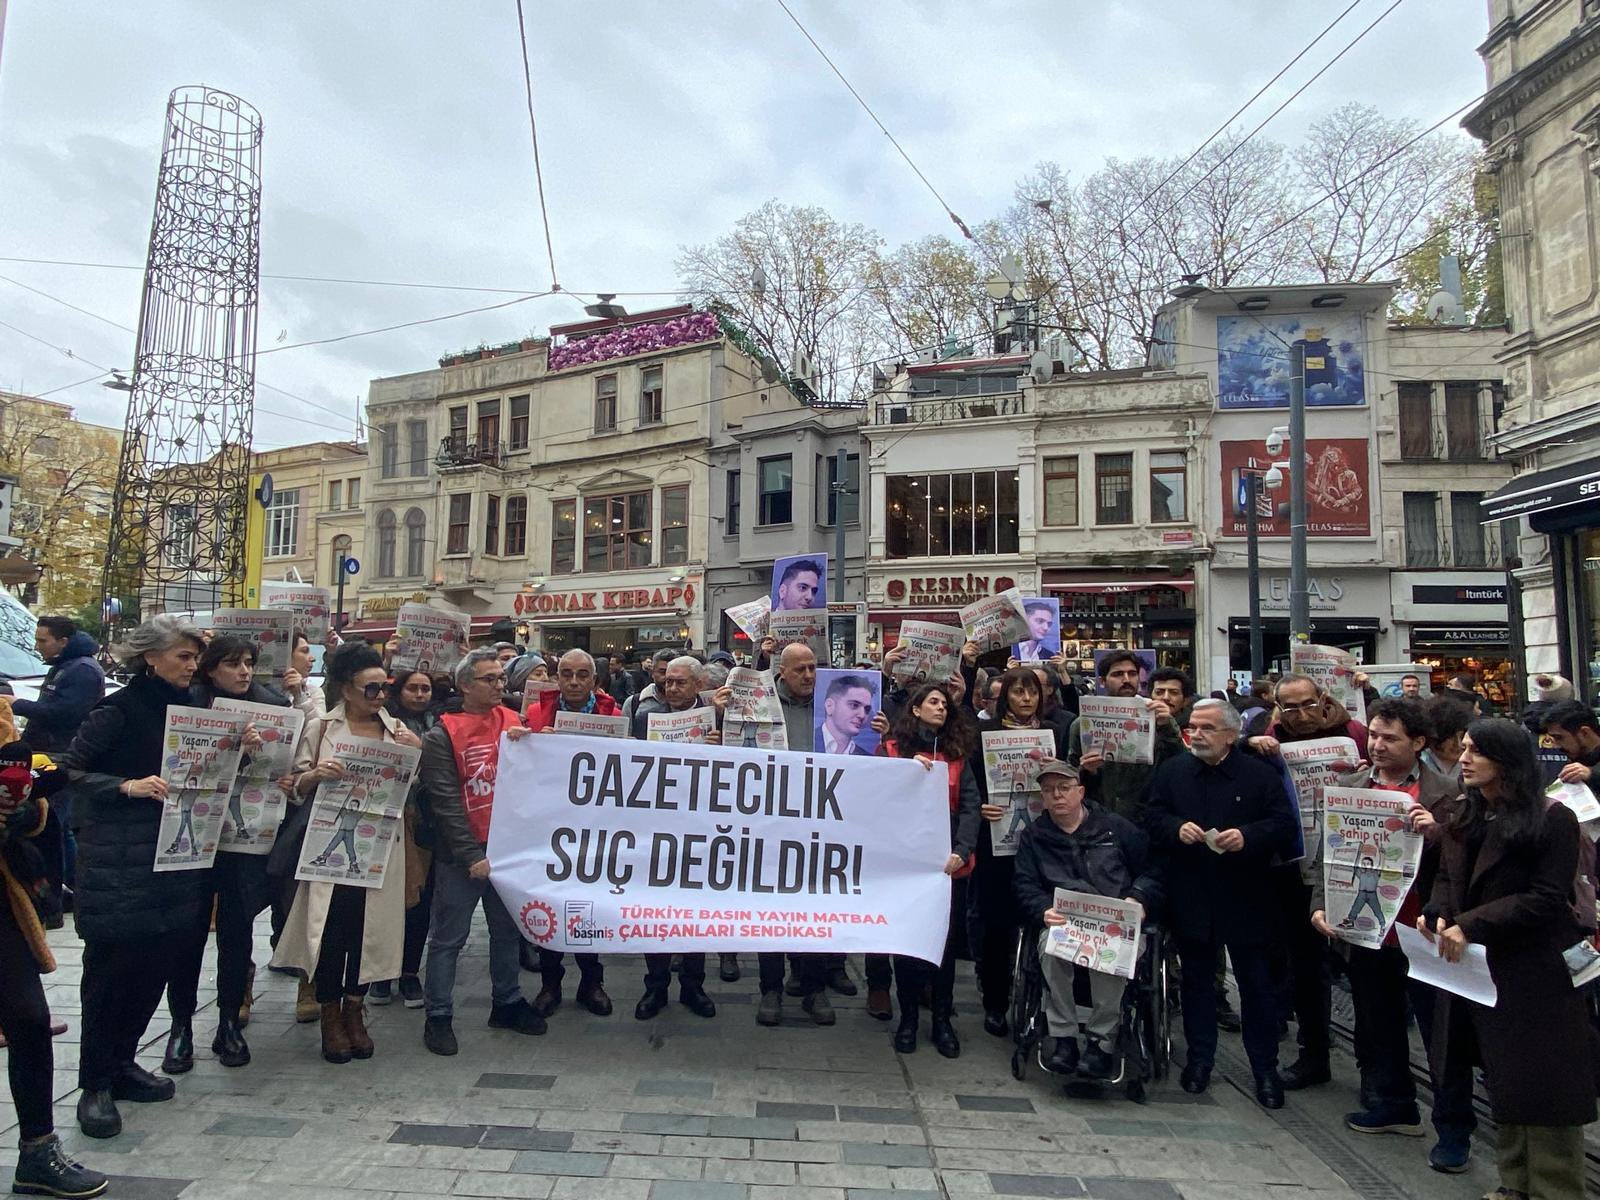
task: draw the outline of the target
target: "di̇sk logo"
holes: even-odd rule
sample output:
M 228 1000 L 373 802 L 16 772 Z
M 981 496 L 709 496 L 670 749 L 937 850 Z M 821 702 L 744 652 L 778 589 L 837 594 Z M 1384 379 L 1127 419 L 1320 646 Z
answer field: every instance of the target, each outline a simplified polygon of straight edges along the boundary
M 540 900 L 531 900 L 525 904 L 520 911 L 519 918 L 523 928 L 530 938 L 538 944 L 546 944 L 554 937 L 556 929 L 556 913 L 550 905 Z

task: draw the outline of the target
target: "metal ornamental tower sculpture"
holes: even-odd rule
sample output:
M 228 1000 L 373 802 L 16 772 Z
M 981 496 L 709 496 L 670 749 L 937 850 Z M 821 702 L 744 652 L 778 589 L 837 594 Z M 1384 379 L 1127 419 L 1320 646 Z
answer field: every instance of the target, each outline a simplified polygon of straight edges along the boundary
M 201 610 L 243 603 L 259 284 L 262 122 L 255 108 L 234 96 L 202 85 L 174 89 L 169 99 L 138 328 L 138 343 L 119 467 L 103 591 L 108 633 L 161 611 Z

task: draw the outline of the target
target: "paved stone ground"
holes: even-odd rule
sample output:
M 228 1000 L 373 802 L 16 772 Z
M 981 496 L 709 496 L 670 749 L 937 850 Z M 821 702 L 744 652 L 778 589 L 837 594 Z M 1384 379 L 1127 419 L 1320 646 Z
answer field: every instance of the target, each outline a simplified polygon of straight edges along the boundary
M 991 1195 L 1109 1200 L 1323 1200 L 1476 1197 L 1493 1186 L 1492 1151 L 1483 1146 L 1471 1175 L 1450 1179 L 1426 1169 L 1427 1140 L 1345 1133 L 1338 1119 L 1353 1099 L 1353 1063 L 1343 1061 L 1336 1084 L 1291 1098 L 1281 1114 L 1265 1114 L 1248 1096 L 1241 1048 L 1227 1034 L 1210 1094 L 1190 1098 L 1170 1080 L 1139 1106 L 1116 1094 L 1074 1093 L 1035 1070 L 1020 1084 L 1009 1076 L 1010 1042 L 985 1036 L 970 968 L 961 965 L 957 999 L 964 1054 L 949 1062 L 924 1045 L 911 1057 L 892 1053 L 889 1026 L 866 1017 L 863 997 L 834 999 L 840 1023 L 817 1029 L 790 999 L 781 1029 L 754 1024 L 754 955 L 738 984 L 709 983 L 720 1014 L 705 1022 L 676 1004 L 648 1025 L 632 1019 L 643 962 L 609 958 L 607 983 L 618 1012 L 599 1020 L 567 1003 L 541 1039 L 487 1029 L 486 937 L 480 923 L 461 961 L 456 1023 L 461 1055 L 441 1060 L 421 1048 L 422 1012 L 394 1005 L 369 1009 L 377 1057 L 337 1067 L 320 1061 L 316 1026 L 293 1023 L 294 981 L 262 971 L 249 1038 L 255 1061 L 243 1070 L 225 1070 L 208 1053 L 214 1022 L 208 989 L 196 1022 L 197 1062 L 170 1104 L 122 1106 L 127 1131 L 110 1142 L 83 1138 L 73 1123 L 80 947 L 68 929 L 52 936 L 62 966 L 47 982 L 53 1010 L 72 1026 L 57 1042 L 57 1121 L 74 1154 L 117 1177 L 110 1195 L 128 1200 L 316 1200 L 320 1198 L 513 1197 L 596 1200 L 917 1200 Z M 15 1160 L 14 1110 L 0 1103 L 0 1165 L 7 1173 Z M 143 1061 L 154 1069 L 166 1036 L 165 1011 L 153 1022 Z

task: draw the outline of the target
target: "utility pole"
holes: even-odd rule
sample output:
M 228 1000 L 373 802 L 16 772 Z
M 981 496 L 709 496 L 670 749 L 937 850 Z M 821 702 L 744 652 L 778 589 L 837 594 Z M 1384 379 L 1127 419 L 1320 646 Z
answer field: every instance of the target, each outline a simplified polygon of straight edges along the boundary
M 834 601 L 841 603 L 845 601 L 845 569 L 846 553 L 845 502 L 848 486 L 847 474 L 848 452 L 842 445 L 835 452 L 835 480 L 831 487 L 834 498 L 834 517 L 835 543 L 832 573 L 834 584 Z
M 1290 524 L 1291 546 L 1290 599 L 1290 648 L 1310 643 L 1310 629 L 1307 557 L 1306 435 L 1305 426 L 1305 354 L 1303 342 L 1297 342 L 1291 347 L 1290 366 Z
M 1242 480 L 1246 497 L 1249 632 L 1250 646 L 1249 660 L 1252 682 L 1264 677 L 1264 644 L 1260 600 L 1259 525 L 1258 505 L 1261 493 L 1261 475 L 1256 472 L 1247 470 Z
M 341 551 L 338 562 L 338 577 L 336 583 L 336 595 L 335 608 L 332 619 L 335 631 L 342 632 L 344 608 L 344 595 L 346 580 L 349 574 L 347 565 L 349 560 L 347 555 Z

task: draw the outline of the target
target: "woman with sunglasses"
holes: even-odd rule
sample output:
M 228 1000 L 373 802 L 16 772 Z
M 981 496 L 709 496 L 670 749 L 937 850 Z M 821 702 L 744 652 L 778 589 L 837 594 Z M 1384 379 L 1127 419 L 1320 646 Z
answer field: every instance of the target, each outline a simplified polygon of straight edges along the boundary
M 413 779 L 404 815 L 406 882 L 406 911 L 402 960 L 399 979 L 373 981 L 367 997 L 375 1006 L 391 1003 L 396 984 L 405 1008 L 421 1008 L 425 1002 L 418 974 L 429 931 L 432 899 L 432 828 L 419 779 Z M 433 685 L 428 673 L 413 669 L 398 671 L 391 681 L 387 711 L 420 738 L 437 723 L 437 715 L 432 711 Z
M 405 917 L 405 872 L 385 869 L 383 886 L 373 889 L 322 882 L 299 881 L 288 921 L 274 957 L 275 963 L 301 969 L 311 976 L 320 1012 L 322 1056 L 338 1064 L 371 1057 L 375 1049 L 364 1022 L 364 1001 L 370 979 L 393 979 L 400 973 Z M 359 737 L 418 748 L 421 739 L 384 708 L 390 687 L 380 654 L 365 643 L 347 643 L 328 656 L 325 694 L 334 704 L 324 717 L 309 722 L 302 736 L 289 786 L 294 804 L 308 805 L 320 785 L 340 780 L 344 768 L 329 752 L 334 738 Z

